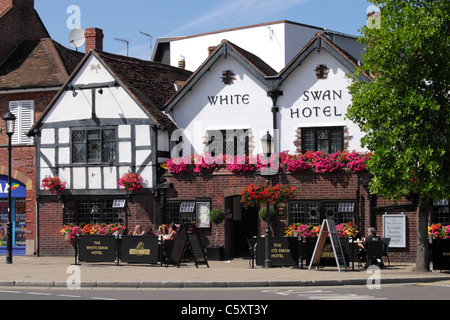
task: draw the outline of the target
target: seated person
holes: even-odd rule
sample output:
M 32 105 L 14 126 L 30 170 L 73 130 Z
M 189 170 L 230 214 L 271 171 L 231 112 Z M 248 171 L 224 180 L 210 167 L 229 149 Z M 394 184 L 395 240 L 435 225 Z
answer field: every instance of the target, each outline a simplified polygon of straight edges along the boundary
M 177 226 L 174 224 L 169 227 L 169 235 L 168 240 L 175 240 L 177 236 Z
M 163 225 L 159 227 L 158 232 L 158 239 L 161 240 L 167 240 L 169 237 L 169 232 L 167 226 L 168 225 Z
M 368 234 L 363 243 L 359 243 L 358 246 L 360 247 L 359 256 L 361 261 L 365 261 L 366 259 L 366 252 L 368 245 L 369 242 L 378 241 L 382 241 L 382 240 L 377 234 L 376 228 L 370 227 L 368 229 Z
M 137 235 L 139 236 L 144 234 L 145 232 L 146 231 L 142 231 L 141 226 L 142 225 L 136 225 L 134 232 L 133 231 L 132 235 Z

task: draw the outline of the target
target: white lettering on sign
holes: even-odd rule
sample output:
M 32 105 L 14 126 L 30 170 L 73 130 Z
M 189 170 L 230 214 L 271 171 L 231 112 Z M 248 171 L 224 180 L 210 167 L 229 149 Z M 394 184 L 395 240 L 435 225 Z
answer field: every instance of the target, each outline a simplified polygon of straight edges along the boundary
M 4 184 L 0 184 L 0 193 L 8 193 L 9 189 L 9 186 L 6 182 L 6 184 L 2 185 Z

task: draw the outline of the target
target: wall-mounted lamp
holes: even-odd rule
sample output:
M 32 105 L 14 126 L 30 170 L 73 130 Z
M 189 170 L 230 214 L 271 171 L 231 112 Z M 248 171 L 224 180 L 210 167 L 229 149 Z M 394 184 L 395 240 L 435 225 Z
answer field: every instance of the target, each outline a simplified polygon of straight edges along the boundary
M 73 97 L 76 97 L 78 94 L 74 89 L 72 93 Z
M 101 96 L 103 94 L 103 90 L 101 87 L 98 91 L 98 92 Z
M 262 144 L 263 152 L 266 156 L 270 158 L 272 151 L 272 144 L 273 140 L 271 135 L 270 134 L 268 130 L 266 134 L 261 139 Z

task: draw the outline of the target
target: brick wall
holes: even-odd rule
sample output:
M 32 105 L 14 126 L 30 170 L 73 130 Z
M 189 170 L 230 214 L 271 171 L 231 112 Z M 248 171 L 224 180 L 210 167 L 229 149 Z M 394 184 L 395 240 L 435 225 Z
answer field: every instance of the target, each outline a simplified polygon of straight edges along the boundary
M 325 174 L 308 173 L 281 175 L 271 178 L 271 184 L 287 183 L 297 188 L 297 193 L 295 199 L 302 200 L 356 200 L 358 189 L 360 193 L 360 206 L 359 210 L 360 230 L 365 235 L 368 227 L 374 226 L 382 237 L 382 215 L 386 212 L 382 210 L 373 211 L 373 219 L 370 218 L 369 201 L 369 195 L 366 189 L 358 183 L 359 175 L 346 172 L 337 172 Z M 174 188 L 167 190 L 167 200 L 182 200 L 195 199 L 199 197 L 211 197 L 211 209 L 217 208 L 226 211 L 226 197 L 239 196 L 240 192 L 245 185 L 253 183 L 267 183 L 264 177 L 250 175 L 234 175 L 225 170 L 221 170 L 211 175 L 202 176 L 184 175 L 174 176 L 168 175 L 164 177 L 168 183 L 174 183 Z M 73 255 L 73 249 L 58 232 L 62 225 L 62 205 L 55 196 L 40 198 L 40 224 L 41 228 L 40 239 L 40 255 Z M 144 230 L 150 227 L 155 228 L 161 224 L 159 205 L 159 199 L 149 194 L 138 194 L 132 196 L 128 204 L 129 208 L 128 227 L 132 230 L 136 224 L 140 224 Z M 391 209 L 388 213 L 399 213 L 404 212 L 406 216 L 407 230 L 407 248 L 391 249 L 389 254 L 391 262 L 415 262 L 416 247 L 417 211 L 396 210 Z M 210 228 L 200 229 L 200 234 L 203 245 L 207 247 L 214 245 L 217 233 L 218 245 L 225 246 L 226 256 L 232 256 L 232 244 L 233 223 L 232 219 L 228 218 L 218 226 L 214 225 Z M 272 229 L 276 236 L 283 236 L 288 222 L 287 217 L 271 224 Z M 391 201 L 384 199 L 378 199 L 376 206 L 392 205 Z M 264 234 L 265 228 L 265 222 L 259 220 L 258 235 Z M 401 203 L 409 204 L 409 200 L 405 199 Z M 376 224 L 371 224 L 372 219 Z
M 12 171 L 17 171 L 17 180 L 25 183 L 30 180 L 32 181 L 32 187 L 27 189 L 26 204 L 26 240 L 36 240 L 36 159 L 35 161 L 36 152 L 34 144 L 32 145 L 14 145 L 12 148 Z M 4 95 L 0 95 L 0 115 L 3 116 L 8 111 L 9 101 L 26 100 L 35 100 L 35 121 L 38 119 L 55 94 L 55 92 L 38 92 L 36 93 L 28 93 Z M 2 133 L 0 136 L 0 166 L 8 168 L 8 151 L 7 147 L 8 141 L 6 134 Z M 1 121 L 2 132 L 4 132 L 4 123 Z M 34 248 L 28 248 L 29 252 L 34 252 Z
M 371 226 L 375 227 L 381 236 L 383 228 L 382 221 L 383 210 L 372 211 L 374 218 L 370 219 L 370 209 L 369 194 L 366 188 L 357 183 L 361 176 L 355 173 L 339 172 L 320 174 L 308 172 L 297 174 L 278 175 L 271 179 L 271 184 L 286 183 L 297 188 L 295 200 L 355 200 L 359 189 L 359 200 L 360 206 L 359 210 L 360 230 L 363 235 L 367 234 L 367 229 Z M 237 196 L 245 185 L 253 183 L 267 183 L 264 177 L 250 175 L 234 175 L 224 170 L 209 176 L 178 175 L 178 176 L 165 175 L 167 182 L 174 184 L 174 188 L 170 189 L 167 196 L 168 200 L 187 199 L 194 199 L 198 197 L 211 197 L 211 209 L 217 208 L 225 211 L 225 197 L 230 196 Z M 412 211 L 389 209 L 389 213 L 399 213 L 403 212 L 406 216 L 407 230 L 407 248 L 390 249 L 389 254 L 391 262 L 415 262 L 416 250 L 417 211 Z M 223 245 L 228 256 L 232 256 L 232 219 L 227 219 L 220 226 L 201 230 L 201 235 L 204 245 L 208 246 L 215 242 L 215 236 L 217 231 L 219 245 Z M 276 236 L 283 236 L 285 229 L 288 225 L 288 218 L 277 221 L 271 224 L 272 229 Z M 394 204 L 388 199 L 378 199 L 375 205 L 380 207 Z M 266 223 L 259 219 L 258 234 L 263 236 L 265 229 Z M 409 199 L 404 199 L 397 204 L 410 204 Z M 375 222 L 373 226 L 371 220 Z

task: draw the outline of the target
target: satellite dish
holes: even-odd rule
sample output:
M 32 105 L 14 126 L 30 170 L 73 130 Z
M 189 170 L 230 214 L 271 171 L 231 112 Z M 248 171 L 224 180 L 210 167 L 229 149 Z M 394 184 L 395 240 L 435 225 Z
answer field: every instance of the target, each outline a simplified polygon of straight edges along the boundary
M 69 41 L 70 45 L 78 50 L 78 48 L 83 46 L 85 43 L 85 33 L 84 29 L 78 29 L 76 28 L 72 30 L 69 35 Z

